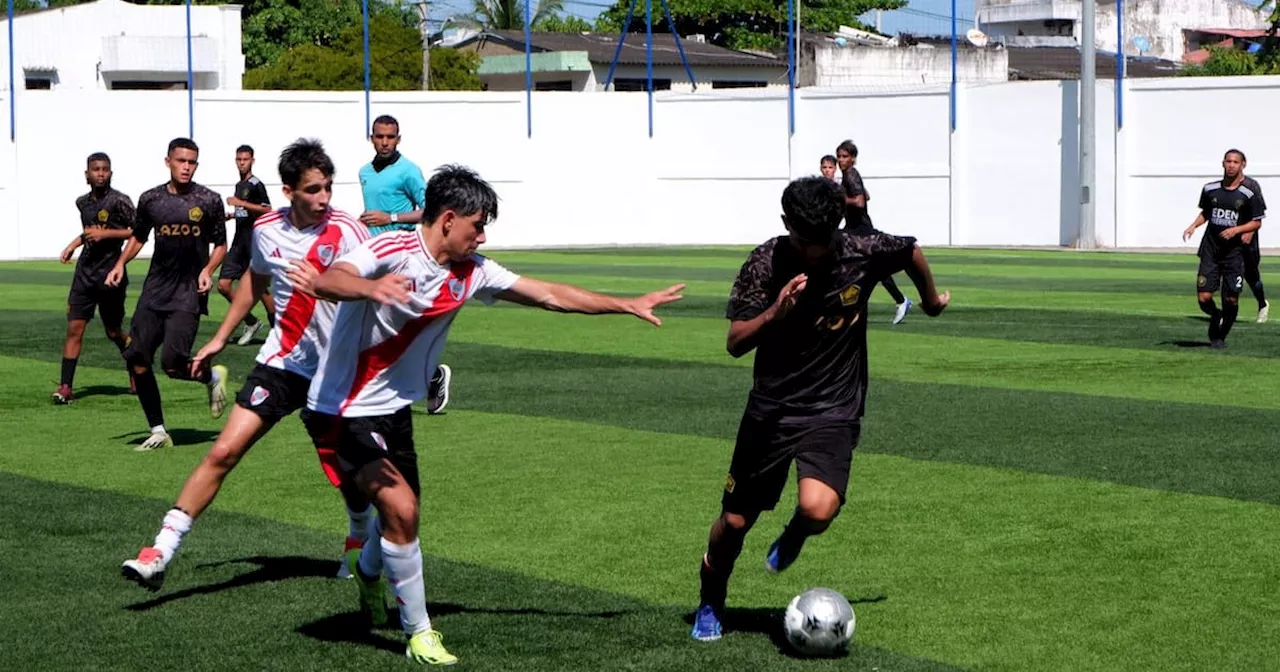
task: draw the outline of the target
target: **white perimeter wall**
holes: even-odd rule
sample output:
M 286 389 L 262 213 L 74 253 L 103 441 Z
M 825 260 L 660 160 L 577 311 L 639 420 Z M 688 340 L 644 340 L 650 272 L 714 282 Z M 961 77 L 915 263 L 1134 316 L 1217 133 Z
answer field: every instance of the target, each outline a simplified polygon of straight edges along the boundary
M 950 132 L 946 89 L 878 93 L 801 88 L 795 101 L 796 133 L 788 136 L 786 92 L 704 92 L 655 96 L 654 137 L 648 137 L 646 94 L 534 94 L 532 139 L 527 137 L 523 93 L 402 93 L 374 95 L 372 112 L 396 115 L 402 121 L 403 153 L 427 169 L 448 161 L 469 164 L 494 183 L 502 199 L 500 220 L 489 230 L 491 247 L 610 245 L 754 244 L 780 232 L 778 196 L 790 178 L 817 173 L 818 160 L 846 137 L 858 142 L 874 220 L 884 230 L 917 236 L 927 246 L 1072 246 L 1078 237 L 1078 82 L 1026 82 L 964 88 L 957 98 L 958 130 Z M 1251 156 L 1248 171 L 1271 193 L 1280 193 L 1280 132 L 1263 112 L 1280 108 L 1280 77 L 1146 80 L 1126 83 L 1124 129 L 1116 133 L 1112 81 L 1098 83 L 1096 235 L 1103 247 L 1186 247 L 1179 234 L 1193 218 L 1199 187 L 1216 176 L 1224 149 L 1238 146 Z M 0 100 L 0 258 L 53 258 L 80 229 L 72 201 L 84 191 L 84 158 L 93 151 L 107 151 L 114 160 L 115 186 L 134 197 L 168 177 L 162 160 L 168 140 L 188 133 L 186 92 L 18 92 L 16 143 L 7 142 L 8 100 Z M 322 138 L 338 166 L 335 205 L 351 211 L 362 210 L 356 170 L 372 156 L 363 131 L 365 113 L 362 93 L 196 92 L 196 135 L 203 152 L 197 180 L 227 195 L 236 180 L 233 148 L 246 142 L 258 149 L 258 172 L 281 204 L 274 160 L 285 144 L 301 136 Z

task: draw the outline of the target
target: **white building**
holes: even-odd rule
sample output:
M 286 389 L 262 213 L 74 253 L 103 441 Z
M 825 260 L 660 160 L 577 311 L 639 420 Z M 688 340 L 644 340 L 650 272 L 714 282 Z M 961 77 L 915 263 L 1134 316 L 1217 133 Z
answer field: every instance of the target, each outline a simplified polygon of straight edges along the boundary
M 1253 4 L 1238 0 L 1125 0 L 1123 4 L 1124 18 L 1124 51 L 1127 55 L 1148 56 L 1170 61 L 1180 61 L 1187 51 L 1186 32 L 1206 28 L 1231 29 L 1254 29 L 1267 27 L 1266 15 Z M 992 39 L 1010 46 L 1077 46 L 1081 37 L 1080 22 L 1082 11 L 1082 0 L 975 0 L 977 26 Z M 1096 0 L 1095 42 L 1098 50 L 1116 52 L 1117 0 Z
M 897 38 L 878 44 L 852 41 L 826 35 L 806 34 L 801 41 L 799 73 L 799 86 L 881 89 L 895 90 L 948 85 L 951 80 L 951 53 L 949 44 L 921 40 L 914 44 L 900 44 Z M 981 84 L 1007 81 L 1009 77 L 1009 54 L 1000 44 L 978 48 L 962 37 L 957 52 L 957 80 L 962 83 Z
M 27 12 L 14 16 L 15 89 L 119 90 L 124 89 L 186 89 L 188 67 L 186 6 L 137 5 L 117 0 L 100 0 L 86 4 Z M 241 5 L 192 5 L 191 10 L 191 60 L 194 88 L 198 90 L 240 90 L 245 61 L 241 50 Z M 0 90 L 8 89 L 8 25 L 0 21 Z

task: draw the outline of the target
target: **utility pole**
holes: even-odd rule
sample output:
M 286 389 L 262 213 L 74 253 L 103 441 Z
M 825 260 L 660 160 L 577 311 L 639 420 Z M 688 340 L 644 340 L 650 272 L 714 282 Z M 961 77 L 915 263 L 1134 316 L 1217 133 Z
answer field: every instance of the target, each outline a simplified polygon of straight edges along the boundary
M 430 31 L 428 19 L 428 3 L 424 1 L 418 2 L 414 5 L 418 12 L 420 19 L 420 28 L 422 43 L 422 67 L 421 88 L 425 91 L 430 90 Z
M 1096 65 L 1095 42 L 1095 18 L 1096 0 L 1083 0 L 1081 24 L 1081 49 L 1080 108 L 1079 112 L 1080 126 L 1079 166 L 1080 170 L 1080 219 L 1078 247 L 1082 249 L 1092 249 L 1096 247 L 1095 223 L 1096 187 Z

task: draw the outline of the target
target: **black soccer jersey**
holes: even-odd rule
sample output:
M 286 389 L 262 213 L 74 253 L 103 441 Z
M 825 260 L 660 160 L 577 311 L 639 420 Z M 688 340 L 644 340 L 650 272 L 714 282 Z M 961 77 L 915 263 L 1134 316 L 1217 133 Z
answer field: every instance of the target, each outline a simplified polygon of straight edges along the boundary
M 172 194 L 167 183 L 144 192 L 139 198 L 133 236 L 144 244 L 154 232 L 156 240 L 150 266 L 137 307 L 160 311 L 179 311 L 199 314 L 206 312 L 206 303 L 198 292 L 198 278 L 210 255 L 210 245 L 226 245 L 223 202 L 219 194 L 194 182 L 184 194 Z
M 1265 205 L 1257 194 L 1243 183 L 1233 189 L 1226 189 L 1221 180 L 1205 184 L 1202 190 L 1198 205 L 1207 223 L 1200 247 L 1200 255 L 1210 255 L 1214 260 L 1220 260 L 1237 253 L 1244 245 L 1239 235 L 1225 241 L 1220 235 L 1224 229 L 1246 224 L 1265 215 Z
M 102 228 L 121 230 L 133 228 L 135 221 L 135 209 L 132 201 L 126 194 L 108 187 L 100 197 L 91 192 L 78 198 L 75 203 L 79 213 L 83 229 Z M 76 274 L 81 282 L 88 286 L 101 285 L 119 258 L 125 239 L 109 239 L 96 242 L 85 242 L 76 265 Z
M 1246 187 L 1253 192 L 1256 200 L 1255 208 L 1256 218 L 1260 220 L 1265 218 L 1266 210 L 1266 204 L 1260 184 L 1251 177 L 1245 176 L 1242 181 L 1242 186 Z
M 845 195 L 851 198 L 866 194 L 864 183 L 859 171 L 852 164 L 848 170 L 843 171 L 841 183 Z M 846 205 L 845 227 L 849 229 L 856 229 L 860 227 L 870 227 L 872 224 L 869 216 L 868 209 L 865 205 L 861 207 L 851 204 Z
M 250 177 L 237 183 L 234 192 L 236 198 L 246 202 L 270 207 L 271 203 L 266 186 L 255 176 Z M 258 217 L 243 207 L 235 207 L 236 228 L 233 245 L 242 245 L 251 238 L 253 225 Z
M 867 385 L 866 324 L 867 299 L 878 282 L 904 269 L 910 262 L 916 239 L 875 232 L 863 234 L 837 231 L 834 256 L 818 267 L 809 267 L 784 235 L 755 248 L 741 269 L 730 294 L 726 317 L 735 321 L 753 319 L 773 304 L 783 287 L 794 277 L 804 272 L 809 280 L 796 305 L 782 321 L 766 326 L 759 335 L 754 364 L 754 380 L 747 411 L 757 417 L 793 422 L 854 420 L 862 416 Z

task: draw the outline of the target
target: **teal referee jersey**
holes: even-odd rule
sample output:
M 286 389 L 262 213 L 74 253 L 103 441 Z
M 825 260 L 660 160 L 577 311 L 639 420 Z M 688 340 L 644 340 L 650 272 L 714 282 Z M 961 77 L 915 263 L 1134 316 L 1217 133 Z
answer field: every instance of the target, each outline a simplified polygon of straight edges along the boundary
M 364 165 L 359 172 L 365 211 L 379 211 L 391 214 L 403 214 L 423 207 L 426 185 L 423 175 L 418 166 L 400 155 L 395 161 L 379 170 L 375 169 L 372 163 Z M 387 225 L 369 227 L 370 233 L 376 235 L 388 230 L 399 229 L 413 230 L 415 224 L 393 223 Z

